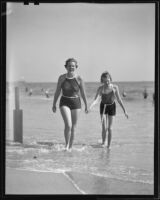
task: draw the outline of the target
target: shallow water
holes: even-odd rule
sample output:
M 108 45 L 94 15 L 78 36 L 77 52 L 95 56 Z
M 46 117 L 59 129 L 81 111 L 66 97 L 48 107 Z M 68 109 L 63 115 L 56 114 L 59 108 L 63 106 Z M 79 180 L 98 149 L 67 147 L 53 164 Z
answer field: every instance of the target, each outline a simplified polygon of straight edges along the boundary
M 39 90 L 30 97 L 21 89 L 20 98 L 20 107 L 23 111 L 23 144 L 13 142 L 13 122 L 14 96 L 13 91 L 7 94 L 7 108 L 6 112 L 7 116 L 6 133 L 6 166 L 14 168 L 33 170 L 73 173 L 80 173 L 87 174 L 89 178 L 91 175 L 98 177 L 98 179 L 111 178 L 123 181 L 130 181 L 133 183 L 141 183 L 148 184 L 148 188 L 153 188 L 153 184 L 154 142 L 154 107 L 152 103 L 153 83 L 147 83 L 149 94 L 148 99 L 143 99 L 142 93 L 144 86 L 143 84 L 133 83 L 127 84 L 123 83 L 123 84 L 119 84 L 122 91 L 122 85 L 127 92 L 127 97 L 122 99 L 129 115 L 129 119 L 126 119 L 121 108 L 117 102 L 117 113 L 114 120 L 111 150 L 101 147 L 101 123 L 99 115 L 99 105 L 97 104 L 89 114 L 84 114 L 84 105 L 79 118 L 79 120 L 72 152 L 66 152 L 64 148 L 63 123 L 57 104 L 57 113 L 53 114 L 51 109 L 53 94 L 49 99 L 39 93 L 38 92 L 42 85 L 38 89 L 38 86 L 34 87 Z M 87 93 L 89 104 L 94 97 L 97 83 L 91 84 L 86 85 L 86 91 L 91 91 Z M 80 184 L 80 178 L 78 181 L 77 176 L 70 176 L 70 177 L 76 184 Z M 99 188 L 99 192 L 95 189 L 96 193 L 103 193 L 103 191 Z

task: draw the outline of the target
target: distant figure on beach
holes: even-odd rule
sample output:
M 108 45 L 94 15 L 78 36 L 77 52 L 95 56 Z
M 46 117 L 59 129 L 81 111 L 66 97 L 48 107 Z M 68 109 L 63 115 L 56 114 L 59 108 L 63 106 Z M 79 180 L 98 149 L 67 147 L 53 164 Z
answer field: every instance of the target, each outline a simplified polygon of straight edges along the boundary
M 31 88 L 29 91 L 29 96 L 31 96 L 33 92 L 33 90 Z
M 65 67 L 67 71 L 67 73 L 60 75 L 58 81 L 56 90 L 54 96 L 53 105 L 52 109 L 55 114 L 56 110 L 56 103 L 60 94 L 61 90 L 62 91 L 62 95 L 60 99 L 60 103 L 59 105 L 61 114 L 64 121 L 65 126 L 64 130 L 65 144 L 65 148 L 70 151 L 72 148 L 73 141 L 78 118 L 79 111 L 81 110 L 81 101 L 79 93 L 80 93 L 84 102 L 85 106 L 85 112 L 88 113 L 87 101 L 85 92 L 84 83 L 82 79 L 79 75 L 76 74 L 76 70 L 78 66 L 77 61 L 73 58 L 68 58 L 65 63 Z
M 128 115 L 125 109 L 121 98 L 119 93 L 119 89 L 117 85 L 113 85 L 111 75 L 107 71 L 101 74 L 101 82 L 103 85 L 98 88 L 93 102 L 90 107 L 90 111 L 97 102 L 97 100 L 100 96 L 101 97 L 100 110 L 100 114 L 102 125 L 102 145 L 103 147 L 106 146 L 106 138 L 107 132 L 108 130 L 107 148 L 110 149 L 112 134 L 113 118 L 116 114 L 116 105 L 115 100 L 116 98 L 118 102 L 122 108 L 126 117 L 128 118 Z
M 26 94 L 28 91 L 28 87 L 26 87 L 25 90 Z
M 46 98 L 47 98 L 51 97 L 49 95 L 49 91 L 47 89 L 45 92 Z
M 145 87 L 143 94 L 144 99 L 147 99 L 148 95 L 147 89 Z
M 41 88 L 41 92 L 44 92 L 44 90 L 45 89 Z

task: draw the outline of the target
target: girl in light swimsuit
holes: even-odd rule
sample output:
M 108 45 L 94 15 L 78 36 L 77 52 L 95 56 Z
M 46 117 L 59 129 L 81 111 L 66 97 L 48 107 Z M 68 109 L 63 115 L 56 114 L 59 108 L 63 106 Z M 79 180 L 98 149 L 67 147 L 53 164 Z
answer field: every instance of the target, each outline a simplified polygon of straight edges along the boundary
M 101 97 L 100 109 L 100 113 L 102 124 L 102 145 L 105 146 L 106 146 L 106 140 L 107 130 L 108 132 L 108 138 L 107 143 L 108 141 L 107 148 L 109 148 L 110 149 L 112 134 L 113 115 L 114 117 L 116 114 L 116 105 L 115 100 L 116 98 L 118 102 L 122 108 L 126 117 L 128 118 L 128 114 L 127 114 L 125 109 L 121 98 L 119 93 L 119 89 L 117 85 L 113 85 L 111 82 L 112 80 L 111 76 L 108 72 L 104 72 L 101 76 L 101 82 L 103 85 L 98 88 L 96 93 L 95 98 L 93 102 L 90 107 L 90 110 L 97 102 L 98 97 Z M 108 126 L 107 124 L 108 121 Z
M 74 138 L 75 129 L 77 124 L 78 116 L 79 112 L 81 109 L 81 104 L 80 93 L 85 105 L 85 112 L 88 113 L 87 103 L 85 91 L 84 87 L 84 83 L 82 79 L 79 75 L 76 74 L 76 68 L 78 67 L 77 62 L 74 58 L 70 58 L 65 62 L 65 67 L 67 71 L 67 73 L 60 76 L 58 80 L 57 87 L 54 95 L 53 106 L 52 108 L 53 112 L 56 112 L 56 103 L 62 91 L 62 95 L 60 99 L 60 103 L 59 105 L 62 117 L 64 121 L 65 127 L 64 131 L 65 143 L 66 150 L 71 150 Z

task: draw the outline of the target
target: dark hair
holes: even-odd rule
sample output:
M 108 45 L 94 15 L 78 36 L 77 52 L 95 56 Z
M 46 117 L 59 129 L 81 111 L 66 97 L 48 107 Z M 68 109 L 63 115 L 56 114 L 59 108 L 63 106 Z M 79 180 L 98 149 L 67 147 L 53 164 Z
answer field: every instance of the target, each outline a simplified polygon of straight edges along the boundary
M 107 71 L 106 71 L 102 73 L 100 81 L 101 81 L 102 84 L 103 82 L 103 78 L 104 78 L 108 75 L 110 78 L 112 82 L 112 78 L 109 72 Z
M 64 68 L 66 68 L 69 62 L 75 62 L 76 66 L 76 69 L 78 67 L 77 62 L 77 60 L 73 58 L 68 58 L 70 59 L 67 59 L 64 66 L 66 67 Z

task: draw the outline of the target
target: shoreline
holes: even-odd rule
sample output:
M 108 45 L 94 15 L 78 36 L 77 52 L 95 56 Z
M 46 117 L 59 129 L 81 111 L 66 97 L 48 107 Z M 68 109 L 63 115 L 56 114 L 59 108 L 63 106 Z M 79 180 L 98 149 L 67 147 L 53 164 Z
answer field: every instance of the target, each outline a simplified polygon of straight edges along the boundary
M 6 180 L 5 191 L 6 195 L 15 194 L 60 194 L 75 194 L 79 195 L 92 194 L 97 195 L 95 194 L 116 195 L 154 195 L 154 187 L 152 184 L 142 183 L 120 180 L 112 178 L 97 177 L 97 176 L 90 174 L 85 174 L 77 172 L 61 172 L 55 173 L 57 172 L 37 171 L 31 171 L 24 169 L 17 169 L 6 167 Z

